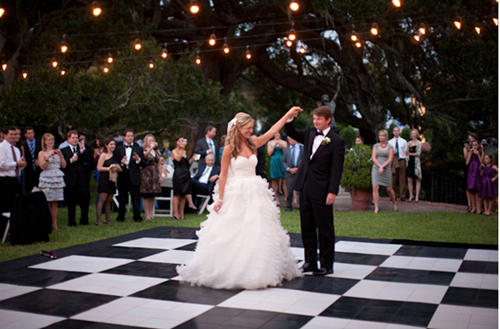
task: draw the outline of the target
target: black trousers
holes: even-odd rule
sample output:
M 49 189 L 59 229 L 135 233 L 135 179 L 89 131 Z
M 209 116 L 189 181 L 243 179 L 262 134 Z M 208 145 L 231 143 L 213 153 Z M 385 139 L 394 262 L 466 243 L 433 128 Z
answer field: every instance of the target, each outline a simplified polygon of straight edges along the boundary
M 64 190 L 65 201 L 67 205 L 68 211 L 68 226 L 76 226 L 76 205 L 79 204 L 81 212 L 80 225 L 89 225 L 88 216 L 90 197 L 89 186 L 82 186 L 79 182 L 75 186 L 69 187 L 65 187 Z
M 208 190 L 208 184 L 204 184 L 194 179 L 191 180 L 192 188 L 192 193 L 193 197 L 196 197 L 197 194 L 206 195 L 210 195 L 211 193 L 212 192 Z
M 333 265 L 335 256 L 335 233 L 333 219 L 333 205 L 326 206 L 326 195 L 324 200 L 310 199 L 305 191 L 306 185 L 303 190 L 300 194 L 300 213 L 302 240 L 304 245 L 305 261 L 306 262 L 316 266 L 318 258 L 317 256 L 318 240 L 319 242 L 320 257 L 319 258 L 321 266 L 328 270 L 333 269 Z
M 120 179 L 118 187 L 119 195 L 118 194 L 119 210 L 117 220 L 125 220 L 125 216 L 126 206 L 128 203 L 128 193 L 130 193 L 132 202 L 133 210 L 133 219 L 136 221 L 142 221 L 140 213 L 140 186 L 136 186 L 131 184 L 129 175 L 125 175 L 124 179 Z

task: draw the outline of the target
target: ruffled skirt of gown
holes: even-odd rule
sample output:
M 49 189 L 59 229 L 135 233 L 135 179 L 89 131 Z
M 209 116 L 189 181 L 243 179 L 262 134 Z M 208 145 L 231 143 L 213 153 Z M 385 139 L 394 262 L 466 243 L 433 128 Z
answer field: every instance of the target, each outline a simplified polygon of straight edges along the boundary
M 283 280 L 291 280 L 302 275 L 298 267 L 297 262 L 290 248 L 290 238 L 279 220 L 280 212 L 273 198 L 273 192 L 268 187 L 267 181 L 258 176 L 234 176 L 227 179 L 223 205 L 218 214 L 214 211 L 212 206 L 208 206 L 209 212 L 208 219 L 201 224 L 201 228 L 197 233 L 199 238 L 194 256 L 184 265 L 178 266 L 177 270 L 182 280 L 198 285 L 220 289 L 259 289 L 280 285 Z M 214 200 L 218 195 L 218 183 L 214 192 Z

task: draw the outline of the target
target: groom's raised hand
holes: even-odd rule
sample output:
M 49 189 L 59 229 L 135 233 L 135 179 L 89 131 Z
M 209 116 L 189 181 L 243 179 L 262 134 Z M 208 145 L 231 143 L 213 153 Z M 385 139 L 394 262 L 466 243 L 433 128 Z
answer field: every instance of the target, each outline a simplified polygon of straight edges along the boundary
M 327 196 L 326 201 L 326 205 L 333 205 L 335 203 L 336 197 L 337 195 L 333 193 L 328 193 Z

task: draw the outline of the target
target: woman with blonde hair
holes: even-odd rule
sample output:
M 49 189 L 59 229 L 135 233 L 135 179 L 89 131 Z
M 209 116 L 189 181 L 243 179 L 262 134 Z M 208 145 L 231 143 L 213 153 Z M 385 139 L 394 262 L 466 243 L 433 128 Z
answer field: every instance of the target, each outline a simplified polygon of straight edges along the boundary
M 269 189 L 267 181 L 254 173 L 257 162 L 256 151 L 276 134 L 284 125 L 288 119 L 296 116 L 302 109 L 293 106 L 271 129 L 261 136 L 252 136 L 254 120 L 250 115 L 242 112 L 238 113 L 228 126 L 228 141 L 223 152 L 221 174 L 214 192 L 215 203 L 208 207 L 209 213 L 206 221 L 200 224 L 201 228 L 197 233 L 199 238 L 194 256 L 185 265 L 179 266 L 177 270 L 182 280 L 198 285 L 220 289 L 260 289 L 280 285 L 283 280 L 291 280 L 301 275 L 294 256 L 290 248 L 290 239 L 280 222 L 280 212 L 275 200 L 273 191 Z M 232 174 L 227 176 L 230 168 Z
M 149 159 L 149 164 L 141 169 L 141 179 L 140 192 L 143 199 L 143 207 L 146 221 L 154 218 L 153 214 L 155 206 L 155 196 L 159 196 L 161 193 L 161 188 L 162 178 L 160 174 L 162 170 L 160 160 L 162 156 L 158 149 L 158 145 L 153 134 L 147 134 L 144 139 L 144 158 Z
M 58 201 L 64 200 L 63 190 L 65 186 L 64 178 L 64 174 L 59 168 L 66 168 L 66 162 L 60 150 L 54 148 L 55 139 L 53 135 L 49 133 L 45 133 L 42 137 L 41 143 L 42 149 L 38 155 L 38 162 L 42 171 L 40 175 L 38 187 L 42 190 L 44 190 L 47 200 L 49 209 L 51 214 L 52 226 L 53 230 L 58 230 L 57 223 Z
M 420 156 L 422 151 L 422 143 L 418 139 L 419 134 L 417 129 L 412 129 L 411 135 L 412 140 L 408 144 L 406 151 L 406 155 L 410 157 L 407 163 L 406 174 L 410 197 L 407 202 L 411 202 L 414 198 L 413 193 L 413 178 L 416 182 L 416 186 L 415 203 L 419 203 L 419 197 L 421 186 L 422 175 L 421 170 Z
M 394 150 L 388 142 L 388 134 L 387 130 L 380 130 L 378 136 L 380 142 L 373 145 L 372 156 L 373 165 L 372 168 L 372 174 L 373 200 L 375 207 L 374 213 L 379 213 L 379 190 L 380 186 L 385 186 L 393 205 L 393 211 L 398 211 L 395 200 L 395 193 L 392 187 L 392 178 L 391 165 L 394 154 Z

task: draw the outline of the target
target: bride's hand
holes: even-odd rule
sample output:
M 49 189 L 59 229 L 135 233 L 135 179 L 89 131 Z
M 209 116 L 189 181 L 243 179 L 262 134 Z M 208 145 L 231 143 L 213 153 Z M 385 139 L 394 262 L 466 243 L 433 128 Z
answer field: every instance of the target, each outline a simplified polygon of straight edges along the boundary
M 216 213 L 218 213 L 222 206 L 222 202 L 221 201 L 217 201 L 214 205 L 214 207 L 213 208 Z
M 293 106 L 288 112 L 287 114 L 288 118 L 293 118 L 297 117 L 299 113 L 303 111 L 304 110 L 297 106 Z

